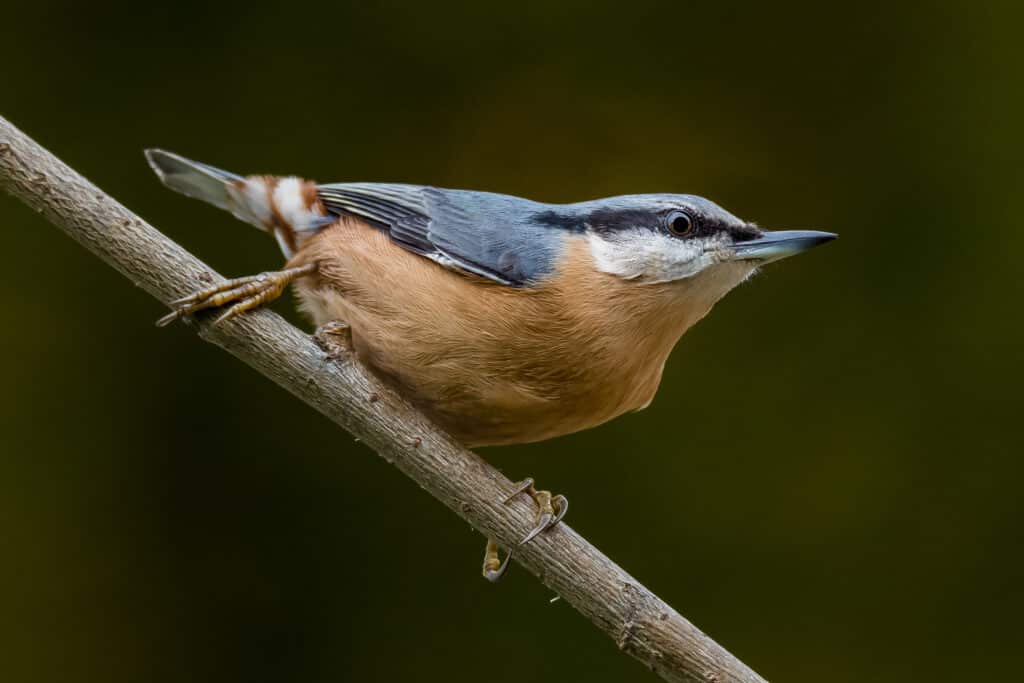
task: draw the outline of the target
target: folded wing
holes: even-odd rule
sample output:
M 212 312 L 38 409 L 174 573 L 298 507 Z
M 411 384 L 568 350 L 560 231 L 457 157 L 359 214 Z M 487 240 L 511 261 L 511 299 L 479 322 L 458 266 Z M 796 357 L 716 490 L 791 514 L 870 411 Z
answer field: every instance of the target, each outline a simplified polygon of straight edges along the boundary
M 529 286 L 553 271 L 562 247 L 565 231 L 537 218 L 551 214 L 557 207 L 510 196 L 491 193 L 443 189 L 414 185 L 366 183 L 343 183 L 318 186 L 319 197 L 327 210 L 333 213 L 356 216 L 389 233 L 392 240 L 401 247 L 453 269 L 485 277 L 502 284 L 513 286 Z

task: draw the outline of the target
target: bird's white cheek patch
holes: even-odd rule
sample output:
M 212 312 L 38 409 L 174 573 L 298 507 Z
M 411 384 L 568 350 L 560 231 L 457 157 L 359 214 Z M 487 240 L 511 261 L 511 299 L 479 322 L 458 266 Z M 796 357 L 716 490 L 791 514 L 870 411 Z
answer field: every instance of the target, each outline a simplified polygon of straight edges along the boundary
M 606 237 L 593 233 L 588 236 L 591 252 L 597 268 L 603 272 L 627 279 L 634 279 L 648 283 L 667 282 L 692 277 L 717 260 L 715 255 L 721 245 L 720 240 L 709 239 L 699 240 L 683 240 L 645 230 L 633 230 Z

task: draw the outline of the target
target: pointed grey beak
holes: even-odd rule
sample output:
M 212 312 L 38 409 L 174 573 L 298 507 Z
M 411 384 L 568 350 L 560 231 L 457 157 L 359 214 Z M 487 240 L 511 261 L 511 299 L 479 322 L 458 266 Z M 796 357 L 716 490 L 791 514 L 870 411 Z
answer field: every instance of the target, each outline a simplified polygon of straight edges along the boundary
M 835 239 L 837 234 L 818 231 L 796 230 L 787 231 L 766 231 L 759 238 L 734 244 L 733 248 L 736 260 L 758 260 L 764 262 L 774 261 L 803 252 L 817 246 Z

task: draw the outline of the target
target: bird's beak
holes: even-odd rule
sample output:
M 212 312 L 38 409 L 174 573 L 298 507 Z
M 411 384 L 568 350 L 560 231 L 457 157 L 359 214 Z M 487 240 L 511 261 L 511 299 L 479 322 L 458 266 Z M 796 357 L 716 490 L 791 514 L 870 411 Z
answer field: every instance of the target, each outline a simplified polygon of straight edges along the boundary
M 765 263 L 777 260 L 806 251 L 821 244 L 828 242 L 836 238 L 837 234 L 818 231 L 796 230 L 787 231 L 767 231 L 757 238 L 733 244 L 734 260 L 757 260 Z

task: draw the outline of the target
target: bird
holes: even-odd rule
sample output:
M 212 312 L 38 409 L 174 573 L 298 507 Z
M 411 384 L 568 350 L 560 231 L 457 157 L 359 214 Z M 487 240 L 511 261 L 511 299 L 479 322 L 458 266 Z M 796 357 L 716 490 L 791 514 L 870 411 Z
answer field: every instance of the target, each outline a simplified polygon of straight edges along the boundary
M 679 339 L 723 297 L 765 265 L 835 239 L 834 233 L 810 230 L 767 231 L 702 197 L 688 194 L 634 194 L 563 204 L 550 204 L 503 194 L 400 183 L 348 182 L 321 184 L 296 176 L 238 175 L 159 149 L 147 149 L 148 163 L 166 187 L 226 210 L 275 238 L 285 258 L 283 269 L 216 283 L 170 304 L 173 311 L 156 322 L 161 326 L 208 309 L 220 309 L 217 323 L 274 300 L 293 282 L 300 308 L 316 325 L 337 324 L 356 359 L 468 448 L 535 442 L 591 428 L 650 405 L 660 384 L 665 363 Z M 537 503 L 537 522 L 520 546 L 559 523 L 569 506 L 565 497 L 538 490 L 530 477 L 516 484 L 506 503 L 524 492 Z M 498 543 L 488 540 L 482 575 L 496 582 L 509 564 L 500 560 Z

